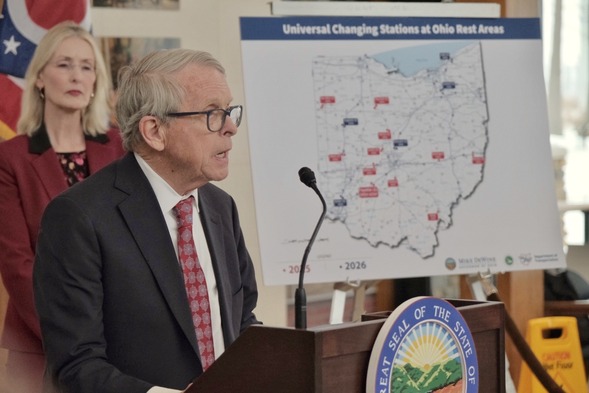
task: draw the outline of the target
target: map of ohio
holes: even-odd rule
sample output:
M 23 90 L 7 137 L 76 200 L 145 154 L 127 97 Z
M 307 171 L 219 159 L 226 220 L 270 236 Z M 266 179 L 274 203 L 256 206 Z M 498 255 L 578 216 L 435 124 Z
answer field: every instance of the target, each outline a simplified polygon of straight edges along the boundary
M 438 232 L 451 228 L 453 211 L 459 208 L 461 201 L 472 196 L 483 179 L 488 139 L 487 124 L 489 120 L 481 45 L 479 41 L 453 41 L 407 47 L 371 56 L 318 56 L 313 59 L 313 82 L 316 101 L 316 118 L 318 149 L 318 170 L 328 209 L 326 218 L 343 223 L 353 238 L 366 240 L 371 246 L 407 247 L 423 258 L 432 257 L 438 244 Z
M 232 168 L 241 172 L 250 158 L 262 271 L 265 285 L 297 284 L 301 275 L 301 256 L 308 257 L 304 272 L 306 283 L 335 282 L 547 269 L 566 267 L 562 244 L 561 221 L 556 197 L 544 78 L 540 22 L 539 18 L 439 18 L 275 16 L 269 17 L 240 17 L 246 117 L 239 135 L 247 135 L 250 154 Z M 323 209 L 316 196 L 296 178 L 301 167 L 312 169 L 327 206 L 326 217 L 310 252 L 306 254 L 313 226 Z M 399 31 L 387 32 L 389 26 L 400 26 Z

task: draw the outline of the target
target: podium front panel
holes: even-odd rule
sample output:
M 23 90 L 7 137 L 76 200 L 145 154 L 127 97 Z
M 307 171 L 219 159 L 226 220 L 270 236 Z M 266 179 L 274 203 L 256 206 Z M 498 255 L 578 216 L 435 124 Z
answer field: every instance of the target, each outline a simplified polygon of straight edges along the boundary
M 188 392 L 193 393 L 228 391 L 238 391 L 242 393 L 357 393 L 365 391 L 368 366 L 374 342 L 389 312 L 365 315 L 362 322 L 327 325 L 305 330 L 271 327 L 260 325 L 249 327 L 205 373 L 195 380 Z M 505 358 L 504 327 L 505 311 L 503 303 L 459 300 L 447 300 L 458 309 L 469 326 L 475 343 L 479 368 L 479 392 L 484 393 L 505 393 Z

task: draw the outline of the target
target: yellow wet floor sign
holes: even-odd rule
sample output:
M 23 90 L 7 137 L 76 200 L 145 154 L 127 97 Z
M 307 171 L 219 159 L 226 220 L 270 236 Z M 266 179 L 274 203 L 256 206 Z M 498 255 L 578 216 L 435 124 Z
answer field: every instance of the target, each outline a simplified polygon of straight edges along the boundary
M 560 386 L 568 393 L 588 393 L 587 382 L 582 355 L 576 317 L 544 317 L 529 320 L 526 335 L 526 341 L 540 362 L 554 380 Z M 518 388 L 518 393 L 542 393 L 547 392 L 525 363 L 523 361 L 521 369 Z

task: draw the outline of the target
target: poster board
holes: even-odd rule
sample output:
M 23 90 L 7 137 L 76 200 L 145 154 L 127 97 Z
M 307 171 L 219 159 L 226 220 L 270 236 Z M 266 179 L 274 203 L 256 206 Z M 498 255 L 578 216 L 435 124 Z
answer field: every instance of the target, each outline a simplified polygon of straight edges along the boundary
M 266 18 L 241 18 L 242 57 L 253 183 L 264 283 L 268 285 L 294 284 L 298 279 L 300 260 L 321 209 L 317 196 L 298 181 L 297 172 L 304 165 L 314 170 L 328 206 L 327 216 L 310 254 L 305 274 L 307 282 L 328 282 L 545 269 L 565 266 L 554 182 L 542 70 L 540 24 L 538 19 L 407 18 L 387 17 L 270 17 Z

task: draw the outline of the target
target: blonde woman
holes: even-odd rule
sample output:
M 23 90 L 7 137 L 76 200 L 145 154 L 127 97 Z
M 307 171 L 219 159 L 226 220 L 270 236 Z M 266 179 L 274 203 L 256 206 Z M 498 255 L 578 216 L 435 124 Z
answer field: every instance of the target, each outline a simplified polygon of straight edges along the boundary
M 97 171 L 124 153 L 118 130 L 109 127 L 110 110 L 108 101 L 111 85 L 103 59 L 93 37 L 85 30 L 73 22 L 64 22 L 50 29 L 39 44 L 26 72 L 21 112 L 17 127 L 18 136 L 0 143 L 0 272 L 9 297 L 1 345 L 9 350 L 6 368 L 8 391 L 40 392 L 45 360 L 43 353 L 40 328 L 33 301 L 32 272 L 37 237 L 42 214 L 49 201 L 66 189 Z

